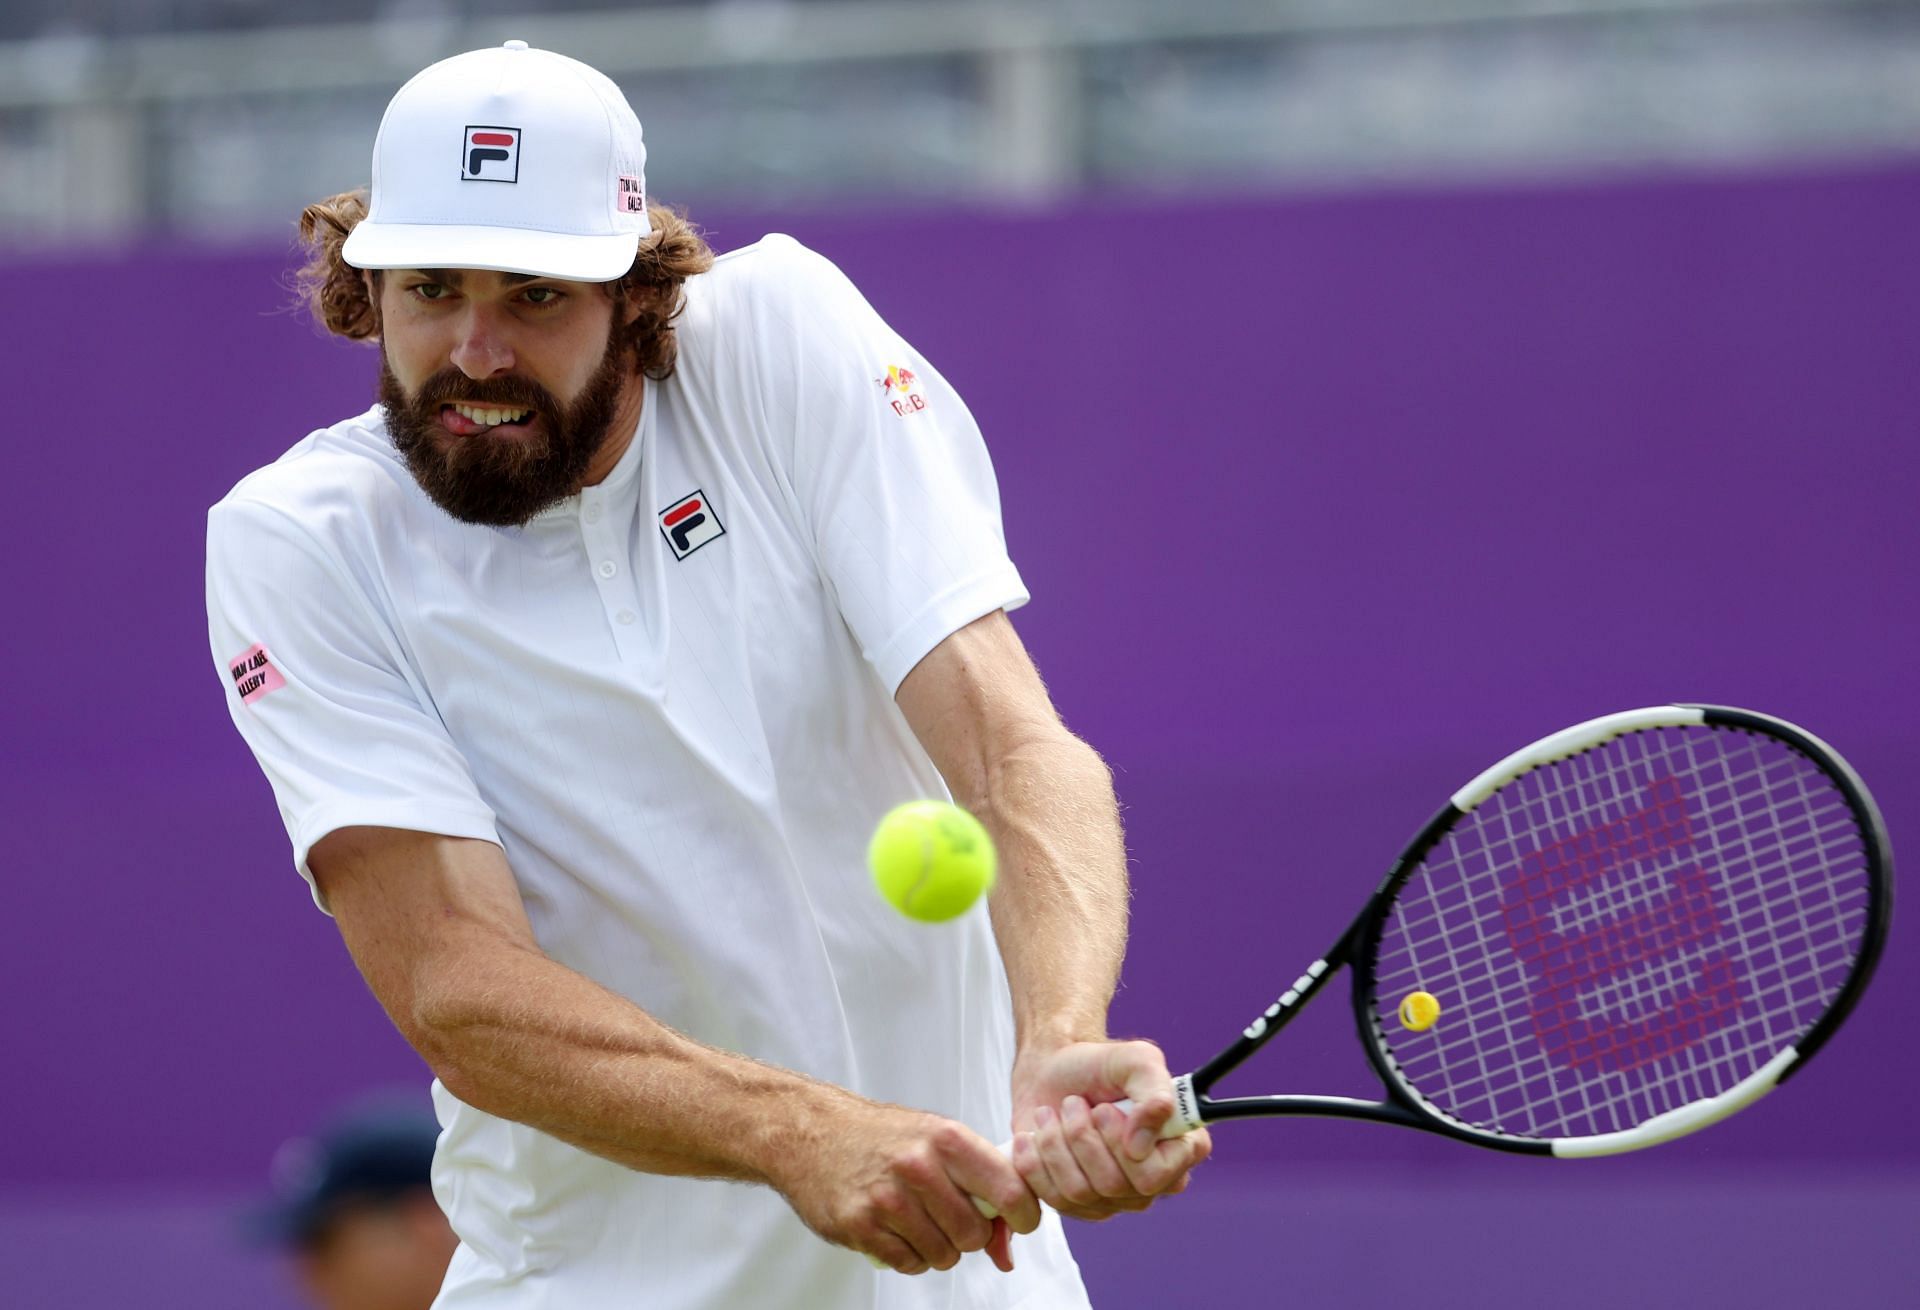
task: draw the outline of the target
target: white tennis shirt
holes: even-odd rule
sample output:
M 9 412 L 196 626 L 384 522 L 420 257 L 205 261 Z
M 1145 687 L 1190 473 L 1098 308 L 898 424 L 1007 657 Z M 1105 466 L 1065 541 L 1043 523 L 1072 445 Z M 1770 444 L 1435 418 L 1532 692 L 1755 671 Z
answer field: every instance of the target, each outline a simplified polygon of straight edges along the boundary
M 688 285 L 675 375 L 648 387 L 636 438 L 609 477 L 517 529 L 461 524 L 426 499 L 389 443 L 380 407 L 308 437 L 241 483 L 209 513 L 208 600 L 211 645 L 233 718 L 271 782 L 303 876 L 312 844 L 342 825 L 382 825 L 495 841 L 503 848 L 544 951 L 696 1039 L 886 1100 L 950 1115 L 996 1142 L 1009 1133 L 1012 1025 L 1006 979 L 984 907 L 942 927 L 905 921 L 869 885 L 863 846 L 878 817 L 900 800 L 947 793 L 892 698 L 904 675 L 952 630 L 1028 596 L 1005 550 L 995 478 L 977 427 L 958 396 L 828 261 L 781 236 L 726 255 Z M 442 1128 L 434 1187 L 461 1241 L 438 1305 L 446 1310 L 1083 1308 L 1087 1302 L 1057 1219 L 1015 1243 L 1017 1274 L 1005 1277 L 976 1253 L 951 1272 L 907 1279 L 817 1239 L 770 1188 L 640 1174 L 464 1104 L 434 1085 Z

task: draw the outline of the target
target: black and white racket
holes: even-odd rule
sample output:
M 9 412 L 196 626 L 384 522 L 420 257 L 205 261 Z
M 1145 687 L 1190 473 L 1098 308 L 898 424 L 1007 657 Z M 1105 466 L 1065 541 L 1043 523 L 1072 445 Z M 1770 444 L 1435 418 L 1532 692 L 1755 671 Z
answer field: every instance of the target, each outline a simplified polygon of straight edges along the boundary
M 1743 1108 L 1802 1068 L 1848 1015 L 1870 977 L 1884 940 L 1892 905 L 1891 854 L 1881 817 L 1861 780 L 1831 748 L 1796 726 L 1756 712 L 1705 706 L 1667 706 L 1617 713 L 1574 726 L 1517 751 L 1471 781 L 1415 836 L 1348 930 L 1222 1053 L 1176 1082 L 1177 1112 L 1164 1137 L 1228 1119 L 1257 1116 L 1328 1115 L 1408 1126 L 1494 1149 L 1578 1158 L 1638 1150 L 1696 1131 Z M 1342 966 L 1351 969 L 1358 1035 L 1387 1092 L 1384 1101 L 1293 1095 L 1214 1098 L 1213 1085 L 1271 1039 Z

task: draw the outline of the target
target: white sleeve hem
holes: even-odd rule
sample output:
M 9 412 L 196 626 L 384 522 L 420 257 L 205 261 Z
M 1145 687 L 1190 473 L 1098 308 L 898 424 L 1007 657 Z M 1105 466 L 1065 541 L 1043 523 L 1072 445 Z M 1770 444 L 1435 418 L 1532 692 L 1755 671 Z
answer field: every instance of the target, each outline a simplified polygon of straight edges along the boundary
M 962 582 L 939 595 L 904 623 L 883 646 L 865 655 L 880 676 L 891 697 L 912 669 L 946 637 L 977 619 L 996 610 L 1014 610 L 1031 600 L 1017 569 L 1008 560 L 988 572 Z
M 316 885 L 307 861 L 311 850 L 323 838 L 337 829 L 352 826 L 377 826 L 489 841 L 500 845 L 492 812 L 426 804 L 404 799 L 380 800 L 344 798 L 318 807 L 304 817 L 294 843 L 296 869 L 308 884 L 316 906 L 324 913 L 330 913 Z

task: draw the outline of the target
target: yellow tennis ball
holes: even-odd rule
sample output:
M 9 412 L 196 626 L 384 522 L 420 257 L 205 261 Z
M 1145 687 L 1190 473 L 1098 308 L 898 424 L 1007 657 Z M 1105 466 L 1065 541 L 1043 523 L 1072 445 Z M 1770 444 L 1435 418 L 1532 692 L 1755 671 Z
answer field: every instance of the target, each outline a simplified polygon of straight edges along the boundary
M 1437 998 L 1425 991 L 1416 991 L 1403 998 L 1398 1009 L 1399 1022 L 1407 1029 L 1418 1032 L 1431 1028 L 1438 1018 L 1441 1008 Z
M 881 820 L 869 843 L 868 862 L 876 887 L 891 904 L 912 919 L 936 923 L 958 917 L 995 884 L 996 853 L 988 832 L 968 811 L 944 801 L 920 800 L 898 805 Z

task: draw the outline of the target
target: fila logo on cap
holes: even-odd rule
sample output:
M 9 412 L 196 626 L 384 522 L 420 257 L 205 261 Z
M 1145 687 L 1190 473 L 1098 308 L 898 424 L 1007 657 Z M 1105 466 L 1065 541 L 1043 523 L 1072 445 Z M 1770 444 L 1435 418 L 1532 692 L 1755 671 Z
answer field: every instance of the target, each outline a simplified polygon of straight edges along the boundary
M 674 551 L 677 559 L 684 559 L 694 551 L 726 533 L 703 491 L 693 493 L 660 512 L 659 519 L 662 533 Z
M 518 157 L 521 135 L 519 128 L 492 126 L 468 126 L 464 131 L 461 180 L 517 183 Z

